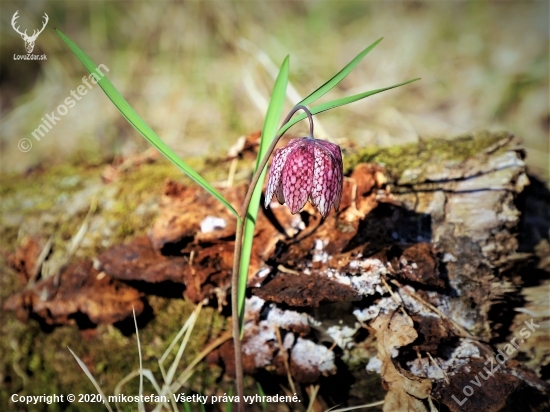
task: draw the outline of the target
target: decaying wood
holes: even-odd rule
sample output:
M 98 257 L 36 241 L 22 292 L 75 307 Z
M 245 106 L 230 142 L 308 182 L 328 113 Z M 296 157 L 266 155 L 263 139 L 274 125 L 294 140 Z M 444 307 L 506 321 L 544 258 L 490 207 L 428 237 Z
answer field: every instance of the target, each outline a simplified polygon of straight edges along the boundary
M 41 318 L 49 325 L 74 324 L 80 322 L 97 324 L 102 323 L 115 323 L 123 320 L 132 315 L 132 307 L 139 315 L 144 306 L 139 292 L 123 283 L 109 277 L 93 268 L 92 262 L 85 261 L 74 264 L 61 274 L 58 287 L 56 286 L 54 277 L 44 279 L 30 288 L 11 296 L 4 305 L 5 309 L 15 311 L 19 318 L 24 321 L 32 314 Z
M 542 368 L 550 362 L 550 321 L 548 315 L 548 281 L 525 280 L 526 268 L 538 267 L 538 274 L 548 273 L 549 243 L 536 242 L 538 250 L 521 250 L 525 206 L 521 204 L 521 195 L 529 183 L 519 141 L 509 133 L 462 137 L 455 141 L 423 143 L 395 154 L 404 158 L 383 162 L 392 152 L 356 156 L 357 161 L 345 181 L 341 209 L 322 220 L 310 205 L 294 216 L 276 202 L 258 217 L 248 282 L 252 296 L 248 301 L 243 347 L 243 361 L 247 374 L 264 367 L 284 377 L 290 371 L 295 382 L 307 384 L 338 372 L 337 358 L 358 360 L 357 351 L 369 355 L 367 370 L 380 373 L 386 392 L 384 411 L 431 411 L 437 403 L 451 410 L 497 411 L 514 402 L 514 393 L 534 393 L 532 408 L 544 407 L 549 384 L 541 378 Z M 185 286 L 184 297 L 197 303 L 208 297 L 224 307 L 229 286 L 235 230 L 235 219 L 216 201 L 197 188 L 168 180 L 160 204 L 160 213 L 147 235 L 103 250 L 91 263 L 80 263 L 61 277 L 60 288 L 43 299 L 49 278 L 12 296 L 4 308 L 45 318 L 49 323 L 68 323 L 72 313 L 84 313 L 93 322 L 113 322 L 128 315 L 128 308 L 144 299 L 133 287 L 136 281 L 146 284 L 169 282 Z M 27 279 L 40 250 L 40 241 L 28 241 L 15 254 L 11 265 Z M 509 359 L 487 381 L 478 377 L 499 349 L 514 359 L 520 352 L 524 362 Z M 223 364 L 230 375 L 234 371 L 232 342 L 227 342 L 209 356 L 208 361 Z M 246 190 L 246 183 L 221 190 L 237 208 Z M 365 339 L 357 340 L 365 328 L 377 339 L 377 359 L 364 348 Z M 496 310 L 508 297 L 522 294 L 525 305 L 510 306 L 502 315 Z M 530 320 L 533 331 L 512 350 L 509 343 Z M 81 296 L 72 298 L 76 285 L 71 273 L 92 279 L 82 282 Z M 113 289 L 129 297 L 117 302 L 109 300 Z M 100 295 L 88 291 L 101 281 Z M 71 306 L 63 298 L 71 287 Z M 338 320 L 330 313 L 338 305 Z M 98 301 L 105 312 L 98 313 Z M 550 204 L 545 197 L 539 203 Z

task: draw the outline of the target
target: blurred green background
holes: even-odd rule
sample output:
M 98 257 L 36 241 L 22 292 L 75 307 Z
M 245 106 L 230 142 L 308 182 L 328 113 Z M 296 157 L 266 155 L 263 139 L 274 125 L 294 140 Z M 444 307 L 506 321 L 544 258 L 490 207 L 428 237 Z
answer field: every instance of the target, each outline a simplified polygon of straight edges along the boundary
M 291 56 L 290 79 L 298 95 L 304 96 L 328 79 L 362 49 L 383 35 L 384 39 L 339 87 L 331 92 L 331 99 L 420 77 L 421 81 L 318 116 L 320 127 L 331 138 L 345 138 L 360 145 L 393 145 L 435 137 L 448 137 L 481 129 L 510 129 L 523 138 L 528 149 L 528 163 L 536 174 L 548 177 L 549 97 L 549 1 L 291 1 L 64 1 L 2 1 L 0 22 L 1 172 L 20 172 L 32 166 L 70 161 L 102 162 L 116 155 L 128 155 L 147 149 L 147 144 L 124 120 L 97 85 L 91 90 L 38 142 L 31 135 L 46 114 L 55 110 L 82 82 L 85 70 L 52 29 L 60 28 L 98 63 L 109 67 L 108 77 L 154 130 L 182 156 L 223 154 L 240 136 L 260 129 L 266 102 L 273 83 L 269 66 L 278 67 L 287 53 Z M 47 54 L 47 61 L 15 61 L 13 54 L 25 54 L 24 42 L 11 26 L 11 18 L 18 9 L 21 30 L 40 28 L 43 13 L 49 14 L 49 24 L 37 38 L 34 54 Z M 34 146 L 27 154 L 18 150 L 19 139 L 28 137 Z M 289 95 L 288 108 L 297 97 Z

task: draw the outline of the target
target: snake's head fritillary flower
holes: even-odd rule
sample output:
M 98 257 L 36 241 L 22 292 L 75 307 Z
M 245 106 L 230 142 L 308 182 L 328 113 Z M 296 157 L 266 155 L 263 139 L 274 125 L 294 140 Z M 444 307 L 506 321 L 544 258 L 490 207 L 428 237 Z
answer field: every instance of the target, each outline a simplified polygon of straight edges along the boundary
M 283 148 L 276 150 L 272 161 L 265 200 L 266 209 L 275 193 L 280 204 L 286 203 L 293 215 L 302 209 L 309 199 L 324 218 L 328 215 L 332 207 L 337 211 L 340 204 L 343 182 L 343 167 L 341 151 L 338 145 L 310 137 L 294 138 Z

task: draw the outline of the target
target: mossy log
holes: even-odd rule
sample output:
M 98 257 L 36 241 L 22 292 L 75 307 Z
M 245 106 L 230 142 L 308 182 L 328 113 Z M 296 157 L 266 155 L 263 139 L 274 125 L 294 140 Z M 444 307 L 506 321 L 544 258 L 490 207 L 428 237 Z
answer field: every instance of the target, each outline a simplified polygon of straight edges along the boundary
M 259 215 L 249 275 L 250 294 L 243 346 L 245 370 L 260 379 L 278 379 L 285 384 L 289 373 L 304 397 L 306 384 L 321 382 L 318 402 L 327 406 L 342 404 L 355 405 L 380 399 L 379 382 L 368 376 L 366 370 L 380 374 L 386 391 L 384 410 L 501 410 L 543 410 L 547 407 L 550 349 L 548 306 L 550 194 L 544 185 L 528 177 L 519 140 L 509 133 L 482 133 L 445 140 L 431 140 L 401 147 L 344 150 L 346 176 L 341 208 L 322 220 L 310 206 L 294 216 L 276 203 Z M 234 219 L 220 204 L 182 177 L 176 169 L 152 151 L 113 165 L 78 165 L 30 170 L 25 176 L 6 176 L 0 189 L 2 196 L 2 308 L 13 313 L 0 319 L 2 372 L 1 403 L 17 409 L 9 400 L 10 394 L 89 393 L 93 391 L 64 346 L 71 346 L 109 390 L 137 365 L 133 334 L 132 307 L 139 315 L 140 335 L 146 361 L 154 365 L 198 302 L 209 300 L 183 362 L 187 362 L 227 327 L 227 302 L 235 229 Z M 254 134 L 240 152 L 229 158 L 191 162 L 210 180 L 223 182 L 237 161 L 236 183 L 219 188 L 236 207 L 243 198 L 252 163 L 247 153 L 256 150 Z M 211 395 L 228 388 L 214 383 L 223 371 L 216 366 L 201 366 L 187 389 Z M 230 375 L 234 370 L 231 341 L 214 350 L 207 359 Z M 478 380 L 486 362 L 501 352 L 509 358 L 491 380 Z M 303 403 L 289 405 L 289 410 L 301 410 Z

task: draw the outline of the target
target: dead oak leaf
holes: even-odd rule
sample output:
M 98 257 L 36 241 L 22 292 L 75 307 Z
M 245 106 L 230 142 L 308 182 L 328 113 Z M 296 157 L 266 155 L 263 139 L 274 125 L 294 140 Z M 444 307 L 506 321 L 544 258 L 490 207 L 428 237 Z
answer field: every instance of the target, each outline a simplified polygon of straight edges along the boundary
M 427 408 L 422 401 L 430 395 L 432 384 L 430 380 L 417 377 L 401 369 L 397 363 L 393 361 L 393 355 L 397 356 L 397 348 L 405 346 L 413 342 L 419 336 L 414 328 L 412 319 L 407 315 L 400 312 L 392 312 L 379 316 L 370 323 L 370 327 L 374 330 L 378 344 L 378 357 L 382 363 L 381 374 L 384 385 L 388 391 L 386 395 L 383 410 L 389 412 L 396 411 L 427 412 Z

